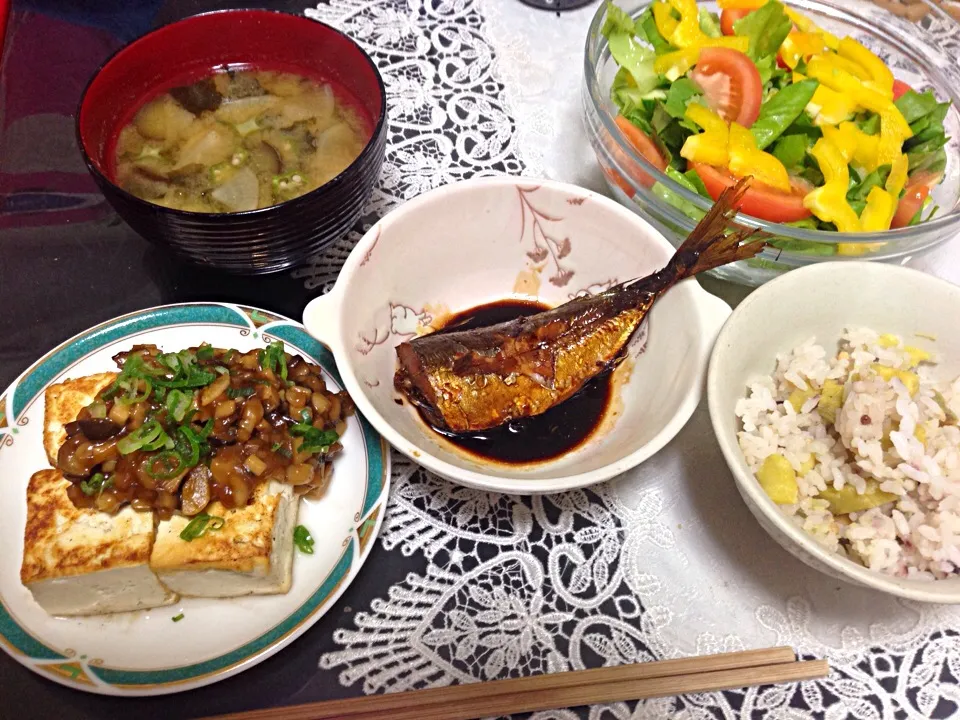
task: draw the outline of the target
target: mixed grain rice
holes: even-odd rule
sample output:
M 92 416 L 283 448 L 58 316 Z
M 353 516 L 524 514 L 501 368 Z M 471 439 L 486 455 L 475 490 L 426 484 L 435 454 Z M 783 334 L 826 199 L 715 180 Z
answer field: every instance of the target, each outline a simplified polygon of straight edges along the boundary
M 768 456 L 779 452 L 796 472 L 796 503 L 779 505 L 781 510 L 825 547 L 877 571 L 910 578 L 939 579 L 957 573 L 960 566 L 960 427 L 960 377 L 951 383 L 934 383 L 928 376 L 934 357 L 905 345 L 901 338 L 856 328 L 845 333 L 836 352 L 831 355 L 812 338 L 778 358 L 773 376 L 753 378 L 746 397 L 737 402 L 736 413 L 742 423 L 738 441 L 752 472 L 757 473 Z M 844 514 L 832 511 L 830 502 L 819 495 L 850 486 L 859 494 L 894 499 L 866 510 Z M 818 410 L 827 380 L 843 385 L 842 404 L 833 416 L 825 402 L 822 415 Z M 891 377 L 891 369 L 904 371 Z

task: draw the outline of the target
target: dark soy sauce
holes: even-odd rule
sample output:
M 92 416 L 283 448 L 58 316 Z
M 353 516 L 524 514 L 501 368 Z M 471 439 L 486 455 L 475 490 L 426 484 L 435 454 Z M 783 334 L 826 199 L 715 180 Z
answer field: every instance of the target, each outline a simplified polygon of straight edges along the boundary
M 609 404 L 611 393 L 610 372 L 606 372 L 587 383 L 577 394 L 541 415 L 520 419 L 495 428 L 475 432 L 457 433 L 432 428 L 467 453 L 500 463 L 511 464 L 527 464 L 553 459 L 574 450 L 587 440 L 599 426 Z M 438 332 L 470 330 L 542 312 L 550 307 L 535 302 L 509 299 L 476 307 L 452 316 Z

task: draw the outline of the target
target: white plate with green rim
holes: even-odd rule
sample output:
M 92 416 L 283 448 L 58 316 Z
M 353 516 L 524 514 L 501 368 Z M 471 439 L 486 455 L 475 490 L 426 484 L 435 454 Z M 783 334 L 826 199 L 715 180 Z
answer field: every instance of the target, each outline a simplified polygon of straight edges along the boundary
M 134 344 L 154 344 L 165 350 L 177 350 L 207 342 L 215 346 L 246 351 L 279 339 L 294 353 L 322 366 L 329 388 L 343 389 L 332 355 L 297 323 L 265 311 L 230 304 L 196 303 L 157 307 L 122 316 L 81 333 L 40 358 L 0 396 L 0 545 L 0 644 L 15 660 L 41 675 L 75 689 L 111 695 L 157 695 L 193 689 L 239 673 L 279 651 L 312 626 L 339 598 L 366 559 L 381 525 L 389 489 L 389 447 L 361 416 L 352 417 L 342 441 L 344 448 L 335 461 L 333 478 L 323 499 L 301 501 L 298 523 L 307 527 L 315 538 L 314 554 L 295 553 L 292 588 L 287 594 L 224 599 L 182 598 L 178 604 L 150 610 L 99 616 L 66 618 L 47 615 L 20 581 L 28 479 L 34 472 L 49 467 L 42 444 L 45 387 L 66 379 L 116 369 L 111 357 Z

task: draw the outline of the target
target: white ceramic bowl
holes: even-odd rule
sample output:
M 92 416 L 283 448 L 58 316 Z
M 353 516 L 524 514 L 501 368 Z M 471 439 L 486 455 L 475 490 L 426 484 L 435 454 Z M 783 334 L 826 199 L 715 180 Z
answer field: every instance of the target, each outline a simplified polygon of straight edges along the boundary
M 674 252 L 672 246 L 646 222 L 608 198 L 572 185 L 518 178 L 502 177 L 472 180 L 439 188 L 410 201 L 381 220 L 360 240 L 346 262 L 332 291 L 308 304 L 303 317 L 308 330 L 332 349 L 346 388 L 370 423 L 399 451 L 440 476 L 471 487 L 513 493 L 557 492 L 604 481 L 638 464 L 663 447 L 682 428 L 699 402 L 708 355 L 717 331 L 731 311 L 724 302 L 705 292 L 694 280 L 681 283 L 659 299 L 632 346 L 630 359 L 617 372 L 623 384 L 603 427 L 582 447 L 557 459 L 529 467 L 503 466 L 470 458 L 427 428 L 407 402 L 399 406 L 392 381 L 396 366 L 395 347 L 445 315 L 509 297 L 533 297 L 551 305 L 662 269 Z
M 740 427 L 734 411 L 736 401 L 745 395 L 749 378 L 774 372 L 776 353 L 785 352 L 813 336 L 828 348 L 838 341 L 847 327 L 863 326 L 925 343 L 914 335 L 919 332 L 935 335 L 938 341 L 924 345 L 936 350 L 941 358 L 933 377 L 950 380 L 960 374 L 960 288 L 915 270 L 884 264 L 850 262 L 819 264 L 795 270 L 768 283 L 748 296 L 736 309 L 720 333 L 712 354 L 707 381 L 710 415 L 717 439 L 744 501 L 764 529 L 789 552 L 827 575 L 914 600 L 945 603 L 960 603 L 960 577 L 932 582 L 891 577 L 871 570 L 827 550 L 789 520 L 765 494 L 742 456 L 736 434 Z

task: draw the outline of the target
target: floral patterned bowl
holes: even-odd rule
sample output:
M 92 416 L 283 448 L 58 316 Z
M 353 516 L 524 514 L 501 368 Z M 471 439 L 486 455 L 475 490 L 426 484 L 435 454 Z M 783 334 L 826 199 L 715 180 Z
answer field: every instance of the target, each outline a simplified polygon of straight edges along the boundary
M 396 366 L 395 345 L 440 326 L 448 315 L 505 298 L 535 298 L 552 306 L 661 269 L 674 252 L 670 244 L 644 220 L 608 198 L 574 186 L 552 182 L 502 177 L 473 180 L 436 189 L 411 201 L 381 220 L 362 238 L 348 258 L 333 290 L 308 304 L 303 319 L 308 330 L 332 349 L 345 385 L 362 413 L 396 449 L 440 476 L 471 487 L 513 493 L 548 493 L 586 486 L 613 477 L 649 458 L 677 434 L 699 403 L 709 351 L 730 310 L 724 302 L 704 291 L 695 281 L 682 282 L 658 300 L 613 378 L 614 396 L 602 425 L 587 443 L 559 458 L 528 466 L 505 466 L 464 454 L 427 427 L 408 403 L 398 404 L 392 380 Z

